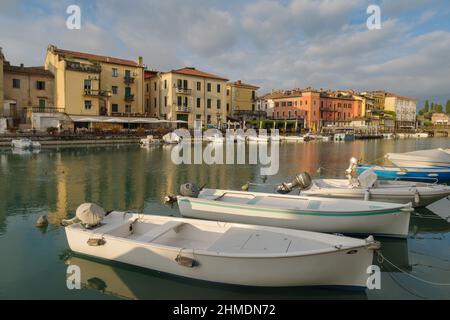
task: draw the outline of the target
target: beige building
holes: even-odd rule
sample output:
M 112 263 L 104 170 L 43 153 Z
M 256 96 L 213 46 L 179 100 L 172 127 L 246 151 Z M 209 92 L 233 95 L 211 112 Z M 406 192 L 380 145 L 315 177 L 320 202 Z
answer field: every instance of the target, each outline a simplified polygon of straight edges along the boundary
M 43 111 L 48 108 L 53 108 L 54 104 L 53 98 L 54 94 L 54 80 L 53 75 L 42 67 L 25 67 L 24 65 L 14 66 L 5 60 L 2 64 L 3 70 L 3 115 L 12 120 L 11 124 L 15 127 L 21 124 L 30 123 L 29 115 L 34 111 Z
M 0 48 L 0 119 L 3 115 L 3 99 L 4 95 L 3 86 L 4 86 L 3 81 L 4 75 L 3 68 L 3 64 L 5 59 L 2 52 L 2 48 Z
M 396 128 L 413 128 L 416 126 L 417 112 L 417 104 L 416 100 L 409 98 L 390 93 L 387 93 L 385 99 L 384 111 L 388 111 L 395 112 L 396 118 Z
M 219 127 L 226 122 L 227 111 L 226 110 L 226 85 L 227 79 L 219 76 L 201 71 L 190 67 L 179 69 L 159 74 L 155 79 L 151 78 L 146 82 L 151 84 L 149 89 L 154 89 L 155 82 L 160 95 L 156 98 L 156 104 L 153 96 L 149 97 L 154 100 L 152 105 L 150 100 L 150 110 L 155 113 L 159 113 L 159 118 L 174 121 L 184 121 L 187 123 L 178 125 L 190 128 L 197 128 L 209 126 Z
M 256 99 L 256 91 L 260 88 L 253 85 L 243 83 L 240 79 L 238 81 L 227 83 L 227 111 L 228 115 L 236 119 L 243 120 L 252 119 L 258 117 L 258 113 L 256 107 L 257 102 Z
M 152 71 L 146 70 L 144 75 L 145 79 L 144 82 L 145 82 L 144 86 L 145 94 L 144 107 L 146 114 L 148 114 L 152 117 L 156 118 L 160 118 L 160 107 L 159 96 L 160 84 L 159 73 L 156 71 Z
M 144 114 L 144 70 L 142 57 L 135 61 L 60 49 L 52 45 L 48 46 L 45 62 L 45 68 L 55 76 L 55 107 L 62 110 L 69 115 L 94 116 L 128 116 Z
M 432 121 L 433 125 L 448 125 L 450 121 L 450 118 L 448 114 L 442 113 L 433 113 L 431 119 L 431 123 Z

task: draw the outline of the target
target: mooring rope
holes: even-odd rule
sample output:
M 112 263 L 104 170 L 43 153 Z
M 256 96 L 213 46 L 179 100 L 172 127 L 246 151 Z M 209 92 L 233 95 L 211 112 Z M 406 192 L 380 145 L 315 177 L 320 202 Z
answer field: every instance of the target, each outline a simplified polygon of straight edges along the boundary
M 383 255 L 380 251 L 376 251 L 376 252 L 381 259 L 381 263 L 383 263 L 385 261 L 390 265 L 402 273 L 416 280 L 430 285 L 437 286 L 450 286 L 450 283 L 441 283 L 429 281 L 416 276 L 411 274 L 397 266 Z

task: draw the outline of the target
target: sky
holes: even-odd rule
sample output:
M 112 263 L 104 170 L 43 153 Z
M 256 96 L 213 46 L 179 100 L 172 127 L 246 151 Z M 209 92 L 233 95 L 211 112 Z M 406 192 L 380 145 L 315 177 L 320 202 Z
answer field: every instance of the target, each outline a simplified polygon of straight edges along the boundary
M 53 44 L 61 48 L 136 60 L 141 55 L 149 69 L 164 71 L 190 66 L 235 80 L 239 80 L 260 86 L 259 95 L 274 89 L 285 89 L 309 87 L 331 89 L 379 90 L 383 89 L 417 99 L 420 107 L 425 98 L 443 103 L 450 98 L 450 0 L 240 0 L 100 0 L 96 1 L 54 0 L 0 0 L 0 46 L 10 63 L 36 66 L 43 64 L 47 45 Z M 81 9 L 81 30 L 69 30 L 66 26 L 68 5 L 78 5 Z M 367 9 L 373 3 L 381 8 L 381 30 L 368 30 L 366 23 L 368 18 Z

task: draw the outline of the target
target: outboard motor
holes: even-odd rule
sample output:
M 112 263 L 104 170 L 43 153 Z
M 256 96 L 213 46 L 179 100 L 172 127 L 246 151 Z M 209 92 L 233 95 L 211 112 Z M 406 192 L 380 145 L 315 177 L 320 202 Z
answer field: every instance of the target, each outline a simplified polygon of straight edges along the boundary
M 310 175 L 306 172 L 302 172 L 304 173 L 297 174 L 293 181 L 292 181 L 288 183 L 283 183 L 277 187 L 276 191 L 281 194 L 287 194 L 291 192 L 296 188 L 298 188 L 301 190 L 306 190 L 310 188 L 312 184 L 312 180 Z
M 180 195 L 187 197 L 190 197 L 197 198 L 202 188 L 200 188 L 196 185 L 192 183 L 185 183 L 187 184 L 182 184 L 180 187 Z

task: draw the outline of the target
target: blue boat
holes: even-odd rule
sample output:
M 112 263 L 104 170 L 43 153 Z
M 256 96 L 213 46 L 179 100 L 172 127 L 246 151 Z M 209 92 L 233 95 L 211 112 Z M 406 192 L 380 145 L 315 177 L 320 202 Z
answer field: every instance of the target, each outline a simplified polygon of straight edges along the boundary
M 434 167 L 425 168 L 413 167 L 382 166 L 374 165 L 359 165 L 357 169 L 358 174 L 359 174 L 369 169 L 373 169 L 374 173 L 376 173 L 380 179 L 391 180 L 400 180 L 413 181 L 435 183 L 433 182 L 446 183 L 450 182 L 450 168 Z

